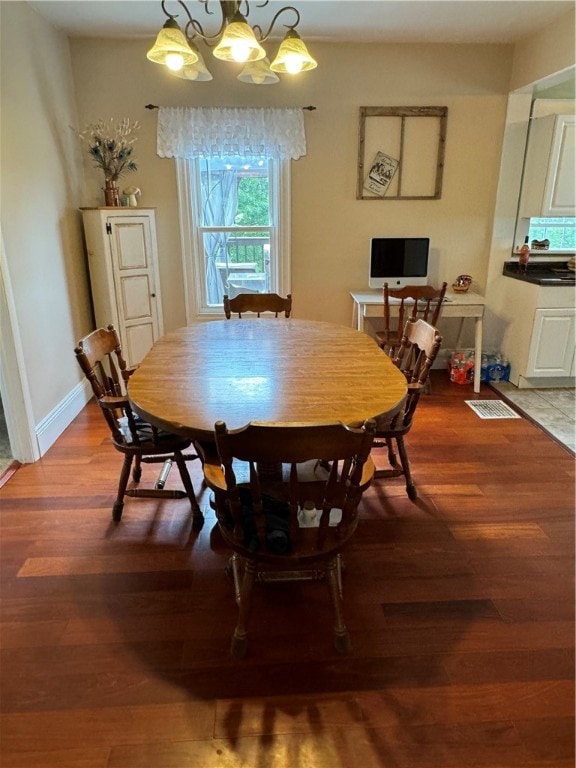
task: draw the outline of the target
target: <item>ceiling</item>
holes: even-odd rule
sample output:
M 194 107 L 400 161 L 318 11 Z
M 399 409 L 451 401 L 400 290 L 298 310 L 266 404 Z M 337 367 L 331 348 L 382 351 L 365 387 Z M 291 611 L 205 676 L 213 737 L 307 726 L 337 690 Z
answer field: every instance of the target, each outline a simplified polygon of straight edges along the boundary
M 297 29 L 306 41 L 404 42 L 461 43 L 512 43 L 528 34 L 534 33 L 574 7 L 573 0 L 290 0 L 284 3 L 272 0 L 266 8 L 258 8 L 255 1 L 250 4 L 249 21 L 267 29 L 275 12 L 288 3 L 296 5 L 302 20 Z M 155 37 L 166 18 L 162 12 L 160 0 L 36 0 L 28 3 L 52 24 L 70 36 L 83 37 Z M 217 1 L 210 0 L 208 7 L 216 14 L 209 17 L 198 0 L 188 0 L 188 6 L 194 16 L 200 20 L 208 34 L 215 32 L 220 19 Z M 166 6 L 170 13 L 179 14 L 178 20 L 184 27 L 186 18 L 176 0 L 167 0 Z M 283 36 L 282 21 L 293 22 L 293 15 L 286 13 L 278 21 L 278 35 Z

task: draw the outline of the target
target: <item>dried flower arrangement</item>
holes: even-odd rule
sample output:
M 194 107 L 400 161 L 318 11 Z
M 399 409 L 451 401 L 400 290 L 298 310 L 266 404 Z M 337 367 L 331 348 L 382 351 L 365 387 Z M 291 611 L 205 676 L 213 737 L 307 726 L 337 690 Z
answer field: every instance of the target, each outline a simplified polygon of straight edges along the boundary
M 137 165 L 132 158 L 133 146 L 137 138 L 134 134 L 141 127 L 138 121 L 131 123 L 127 117 L 114 125 L 114 117 L 107 123 L 101 120 L 96 123 L 88 125 L 80 134 L 80 138 L 88 144 L 88 151 L 96 166 L 103 170 L 106 180 L 117 181 L 120 176 L 129 171 L 137 171 Z

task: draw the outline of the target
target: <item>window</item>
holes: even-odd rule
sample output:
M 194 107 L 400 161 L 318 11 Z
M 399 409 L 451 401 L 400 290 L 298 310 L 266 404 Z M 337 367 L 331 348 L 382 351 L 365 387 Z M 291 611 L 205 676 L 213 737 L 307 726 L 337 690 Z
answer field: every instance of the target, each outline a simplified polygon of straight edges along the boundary
M 203 315 L 222 315 L 222 296 L 248 292 L 275 292 L 285 295 L 289 290 L 289 161 L 235 156 L 231 157 L 204 157 L 177 161 L 182 236 L 187 295 L 187 321 Z
M 576 248 L 576 218 L 559 217 L 557 218 L 531 218 L 528 234 L 529 242 L 535 239 L 540 241 L 547 239 L 550 241 L 550 250 L 569 250 L 574 251 Z

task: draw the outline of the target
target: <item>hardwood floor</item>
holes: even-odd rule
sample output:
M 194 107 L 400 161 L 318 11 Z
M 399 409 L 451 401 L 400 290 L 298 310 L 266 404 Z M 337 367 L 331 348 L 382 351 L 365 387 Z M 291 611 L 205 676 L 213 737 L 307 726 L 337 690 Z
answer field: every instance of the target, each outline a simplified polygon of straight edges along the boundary
M 193 477 L 207 519 L 201 531 L 193 532 L 187 500 L 128 499 L 121 524 L 111 524 L 111 510 L 121 459 L 109 444 L 101 415 L 91 403 L 41 461 L 21 467 L 0 490 L 2 596 L 0 765 L 4 768 L 487 768 L 572 768 L 574 764 L 574 457 L 525 419 L 483 421 L 463 402 L 473 394 L 434 371 L 431 395 L 424 396 L 407 442 L 420 499 L 410 503 L 401 479 L 376 482 L 363 499 L 360 528 L 345 559 L 345 613 L 354 648 L 350 657 L 340 657 L 332 647 L 331 612 L 323 583 L 260 584 L 255 598 L 248 657 L 232 661 L 228 651 L 236 614 L 232 583 L 224 573 L 227 557 L 214 530 L 214 518 L 195 463 Z M 498 398 L 492 390 L 483 388 L 480 399 Z M 168 480 L 177 487 L 177 471 Z

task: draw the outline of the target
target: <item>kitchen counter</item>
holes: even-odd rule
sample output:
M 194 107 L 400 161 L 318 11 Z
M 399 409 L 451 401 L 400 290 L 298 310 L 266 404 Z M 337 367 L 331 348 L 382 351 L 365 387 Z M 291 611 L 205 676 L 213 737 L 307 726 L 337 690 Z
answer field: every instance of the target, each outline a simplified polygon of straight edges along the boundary
M 508 277 L 530 283 L 543 286 L 574 286 L 576 283 L 576 273 L 566 267 L 566 261 L 548 262 L 539 262 L 529 263 L 526 268 L 520 266 L 517 261 L 509 261 L 504 263 L 502 274 Z

